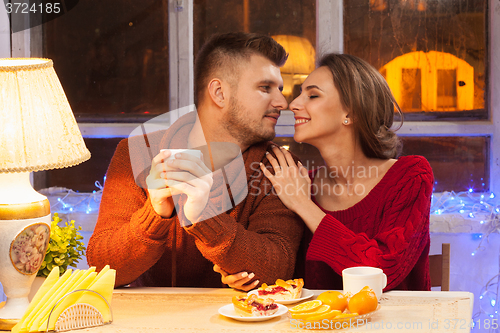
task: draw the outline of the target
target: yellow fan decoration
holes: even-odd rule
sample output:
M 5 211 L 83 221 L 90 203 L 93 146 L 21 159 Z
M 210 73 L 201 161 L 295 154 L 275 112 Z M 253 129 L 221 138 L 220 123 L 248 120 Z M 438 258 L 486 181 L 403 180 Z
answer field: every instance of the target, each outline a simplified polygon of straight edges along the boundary
M 110 305 L 115 282 L 116 272 L 107 265 L 97 274 L 94 266 L 86 270 L 68 270 L 59 278 L 59 269 L 56 265 L 33 298 L 27 310 L 22 318 L 12 329 L 12 333 L 39 332 L 44 332 L 48 330 L 54 330 L 58 318 L 65 310 L 76 304 L 87 304 L 98 310 L 102 316 L 104 323 L 109 323 L 112 319 Z M 74 292 L 77 290 L 87 290 L 83 291 Z

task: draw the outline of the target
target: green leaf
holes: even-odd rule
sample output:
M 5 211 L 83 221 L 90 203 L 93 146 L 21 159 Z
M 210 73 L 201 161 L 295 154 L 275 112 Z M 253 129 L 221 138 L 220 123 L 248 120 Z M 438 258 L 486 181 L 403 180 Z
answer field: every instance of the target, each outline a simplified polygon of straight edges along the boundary
M 75 267 L 78 260 L 82 258 L 86 251 L 85 244 L 80 241 L 84 237 L 77 231 L 82 230 L 81 226 L 75 227 L 75 221 L 64 222 L 64 226 L 60 227 L 59 224 L 63 221 L 58 215 L 58 213 L 54 213 L 51 223 L 50 239 L 48 249 L 41 267 L 37 275 L 40 276 L 47 276 L 55 266 L 59 266 L 61 275 L 65 272 L 68 266 Z

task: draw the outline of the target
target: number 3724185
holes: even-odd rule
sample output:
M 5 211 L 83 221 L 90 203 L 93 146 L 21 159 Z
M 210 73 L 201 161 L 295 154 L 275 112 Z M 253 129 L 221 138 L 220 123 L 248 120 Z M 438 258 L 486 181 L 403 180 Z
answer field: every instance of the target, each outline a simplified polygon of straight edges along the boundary
M 489 329 L 493 329 L 495 330 L 499 328 L 498 319 L 478 319 L 470 321 L 469 325 L 471 328 L 484 329 L 488 330 Z M 465 319 L 446 319 L 444 322 L 444 329 L 454 329 L 465 328 L 468 324 Z
M 38 14 L 45 14 L 43 13 L 50 14 L 57 14 L 61 12 L 61 4 L 58 2 L 52 3 L 48 2 L 44 3 L 35 3 L 31 4 L 24 2 L 15 2 L 11 3 L 6 3 L 6 9 L 8 14 L 14 13 L 15 14 L 31 14 L 29 13 Z

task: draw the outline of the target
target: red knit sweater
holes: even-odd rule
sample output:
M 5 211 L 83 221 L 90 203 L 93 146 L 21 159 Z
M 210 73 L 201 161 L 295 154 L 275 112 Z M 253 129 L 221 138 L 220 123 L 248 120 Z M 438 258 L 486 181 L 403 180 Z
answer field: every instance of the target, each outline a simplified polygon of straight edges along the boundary
M 429 164 L 425 158 L 418 156 L 406 156 L 399 159 L 387 172 L 378 184 L 359 202 L 348 209 L 337 211 L 328 211 L 320 207 L 326 214 L 313 236 L 308 229 L 302 243 L 302 256 L 306 254 L 305 263 L 303 258 L 299 259 L 296 274 L 304 277 L 306 288 L 343 290 L 341 274 L 343 269 L 355 266 L 369 266 L 382 268 L 387 276 L 388 282 L 385 291 L 393 289 L 412 290 L 430 290 L 429 261 L 428 257 L 430 242 L 429 227 L 430 200 L 433 187 L 433 174 Z M 311 177 L 314 178 L 314 172 L 310 172 Z
M 134 285 L 155 286 L 171 286 L 173 274 L 177 286 L 196 287 L 222 287 L 220 274 L 213 271 L 213 263 L 217 264 L 226 271 L 233 274 L 243 271 L 255 273 L 255 278 L 272 285 L 278 278 L 286 279 L 292 277 L 297 253 L 304 226 L 299 217 L 284 206 L 278 196 L 272 193 L 272 185 L 259 169 L 259 162 L 270 165 L 265 156 L 271 142 L 265 142 L 252 146 L 243 153 L 244 167 L 247 182 L 242 185 L 248 188 L 248 195 L 234 208 L 220 214 L 216 213 L 227 192 L 225 183 L 216 184 L 216 176 L 205 213 L 212 217 L 188 227 L 180 227 L 178 215 L 171 218 L 162 218 L 152 209 L 144 179 L 149 173 L 151 157 L 159 153 L 159 148 L 187 148 L 187 138 L 196 117 L 191 113 L 182 117 L 166 131 L 148 134 L 148 146 L 144 145 L 144 139 L 140 137 L 122 140 L 116 150 L 108 169 L 96 227 L 88 245 L 87 258 L 89 264 L 99 269 L 108 264 L 117 271 L 116 286 L 124 285 L 135 281 Z M 134 171 L 145 170 L 134 181 Z M 225 173 L 229 179 L 234 176 L 229 168 Z M 235 187 L 231 187 L 232 198 L 236 198 Z M 134 161 L 134 170 L 131 165 L 131 156 Z

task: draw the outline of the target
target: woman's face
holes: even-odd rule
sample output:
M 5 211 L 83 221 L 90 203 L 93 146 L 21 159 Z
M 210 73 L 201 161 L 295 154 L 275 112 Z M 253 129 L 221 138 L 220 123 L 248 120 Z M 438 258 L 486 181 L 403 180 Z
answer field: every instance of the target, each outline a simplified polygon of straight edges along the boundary
M 333 82 L 333 78 L 329 69 L 323 66 L 318 68 L 311 73 L 301 86 L 301 94 L 294 100 L 290 104 L 290 110 L 294 112 L 295 120 L 295 129 L 294 140 L 297 142 L 305 142 L 313 145 L 317 147 L 317 143 L 326 142 L 333 142 L 324 140 L 337 135 L 342 131 L 350 127 L 343 124 L 345 119 L 349 119 L 349 124 L 352 125 L 352 119 L 346 118 L 347 113 L 341 103 L 339 94 Z

